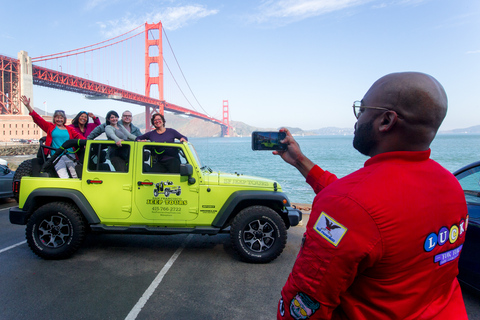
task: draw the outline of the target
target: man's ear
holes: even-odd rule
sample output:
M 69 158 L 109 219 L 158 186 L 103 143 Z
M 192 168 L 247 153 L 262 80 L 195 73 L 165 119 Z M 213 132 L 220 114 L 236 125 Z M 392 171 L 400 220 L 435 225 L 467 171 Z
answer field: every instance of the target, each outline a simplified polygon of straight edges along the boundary
M 380 118 L 379 131 L 383 132 L 387 132 L 391 130 L 395 125 L 397 121 L 398 117 L 395 111 L 387 111 L 382 114 Z

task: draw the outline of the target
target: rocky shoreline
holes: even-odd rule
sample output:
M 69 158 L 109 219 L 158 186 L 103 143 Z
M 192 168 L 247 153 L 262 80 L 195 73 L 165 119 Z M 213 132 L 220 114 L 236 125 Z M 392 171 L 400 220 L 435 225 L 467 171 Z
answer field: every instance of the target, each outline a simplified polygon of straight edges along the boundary
M 304 214 L 310 214 L 311 212 L 311 204 L 297 203 L 291 203 L 294 207 L 301 211 Z
M 10 169 L 14 170 L 25 160 L 30 159 L 35 157 L 38 151 L 39 145 L 38 143 L 26 144 L 21 144 L 3 143 L 0 146 L 0 158 L 1 158 L 7 161 Z
M 38 150 L 39 146 L 38 142 L 37 144 L 34 143 L 30 144 L 10 144 L 0 145 L 0 157 L 4 158 L 10 156 L 25 155 L 36 154 Z

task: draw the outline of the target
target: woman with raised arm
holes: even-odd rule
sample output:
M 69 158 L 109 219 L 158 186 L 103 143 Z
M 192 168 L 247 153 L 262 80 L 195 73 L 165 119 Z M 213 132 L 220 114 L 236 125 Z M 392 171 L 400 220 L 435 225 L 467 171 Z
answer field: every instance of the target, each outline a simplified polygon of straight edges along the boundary
M 92 132 L 94 128 L 101 124 L 101 123 L 98 117 L 96 117 L 93 113 L 84 111 L 80 111 L 71 122 L 71 125 L 67 125 L 83 136 L 83 139 L 87 139 L 87 136 Z M 93 118 L 93 123 L 89 123 L 89 118 Z
M 45 143 L 46 146 L 50 146 L 57 149 L 61 147 L 64 142 L 70 139 L 85 139 L 80 134 L 71 128 L 66 126 L 65 125 L 67 119 L 64 110 L 55 110 L 53 117 L 53 123 L 48 122 L 35 112 L 33 108 L 30 104 L 30 99 L 23 95 L 20 100 L 24 104 L 33 120 L 47 135 Z M 73 161 L 65 155 L 58 160 L 55 166 L 55 170 L 60 178 L 69 178 L 69 172 L 72 178 L 77 178 Z M 49 150 L 45 149 L 45 154 L 48 154 Z M 55 153 L 55 151 L 51 149 L 51 154 Z

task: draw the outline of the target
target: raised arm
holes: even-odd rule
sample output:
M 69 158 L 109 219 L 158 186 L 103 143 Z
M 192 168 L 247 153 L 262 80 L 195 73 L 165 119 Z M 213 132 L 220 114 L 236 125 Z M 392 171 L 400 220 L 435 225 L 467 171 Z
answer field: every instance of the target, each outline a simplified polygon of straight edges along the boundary
M 286 128 L 282 128 L 280 131 L 286 132 L 286 138 L 280 142 L 285 143 L 289 146 L 286 151 L 273 151 L 273 154 L 281 156 L 284 161 L 290 164 L 299 170 L 302 175 L 306 178 L 311 169 L 316 165 L 302 153 L 298 144 L 291 134 Z
M 93 123 L 97 126 L 99 126 L 101 123 L 98 117 L 93 114 L 94 113 L 89 112 L 88 115 L 89 117 L 93 119 Z
M 22 97 L 20 99 L 21 101 L 29 111 L 29 113 L 33 112 L 34 110 L 30 104 L 30 98 L 28 98 L 24 95 L 22 95 Z

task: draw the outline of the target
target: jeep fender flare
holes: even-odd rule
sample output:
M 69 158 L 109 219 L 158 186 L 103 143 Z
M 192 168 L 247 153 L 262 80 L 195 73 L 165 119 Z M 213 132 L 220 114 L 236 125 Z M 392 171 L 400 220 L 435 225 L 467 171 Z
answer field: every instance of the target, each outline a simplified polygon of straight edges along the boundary
M 253 205 L 265 205 L 271 208 L 278 212 L 278 210 L 290 205 L 288 198 L 283 192 L 268 191 L 250 190 L 243 190 L 241 191 L 236 191 L 227 199 L 212 223 L 212 226 L 220 228 L 225 227 L 229 220 L 241 209 Z M 287 222 L 288 222 L 288 218 L 283 215 L 279 215 Z M 284 198 L 288 202 L 284 203 Z M 271 206 L 273 202 L 274 206 Z M 275 210 L 275 207 L 279 208 Z
M 101 222 L 92 206 L 90 204 L 85 197 L 80 191 L 74 189 L 52 188 L 41 188 L 35 190 L 31 192 L 26 200 L 22 210 L 31 214 L 32 214 L 34 209 L 40 204 L 58 201 L 62 201 L 62 199 L 67 199 L 76 205 L 89 224 L 97 224 Z

